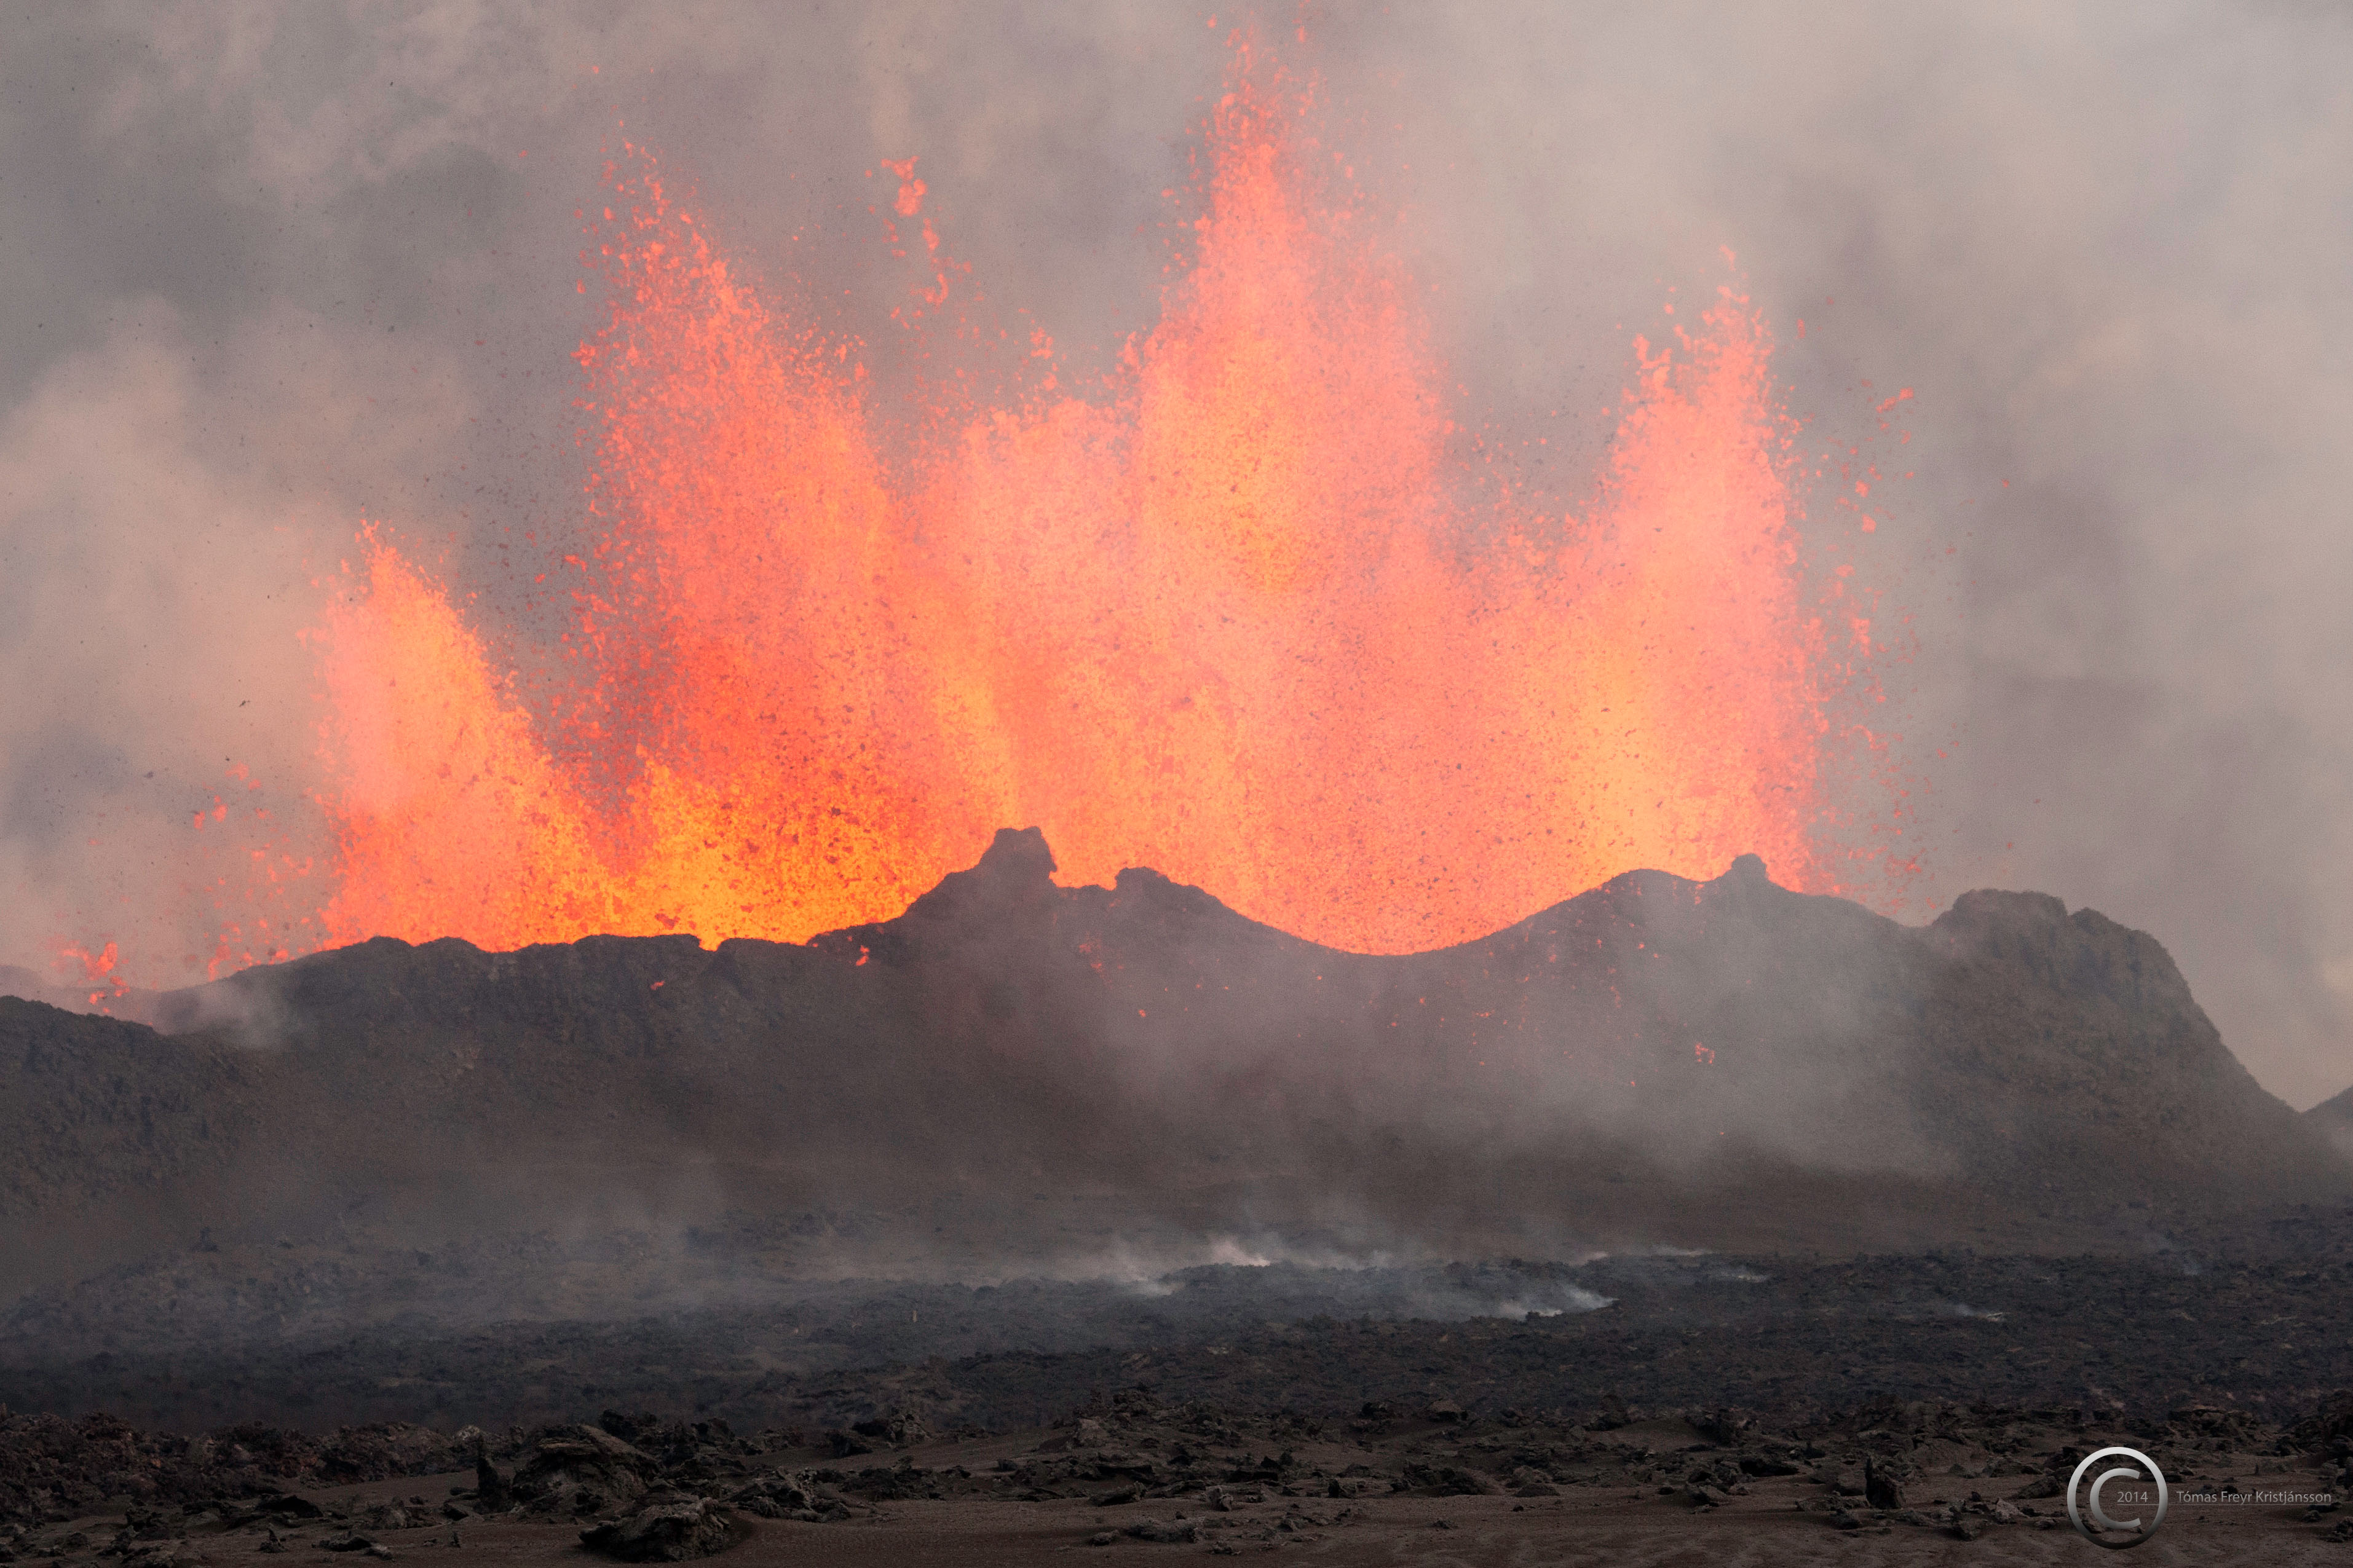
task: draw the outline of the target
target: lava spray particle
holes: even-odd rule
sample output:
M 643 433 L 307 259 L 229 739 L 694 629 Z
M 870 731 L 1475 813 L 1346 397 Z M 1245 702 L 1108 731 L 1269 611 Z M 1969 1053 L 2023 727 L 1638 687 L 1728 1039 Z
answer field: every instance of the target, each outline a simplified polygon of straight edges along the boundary
M 1755 850 L 1785 884 L 1831 890 L 1848 868 L 1827 830 L 1835 706 L 1852 696 L 1870 647 L 1826 646 L 1822 599 L 1799 569 L 1788 422 L 1776 408 L 1765 324 L 1735 287 L 1662 346 L 1645 342 L 1605 470 L 1582 516 L 1502 513 L 1466 529 L 1465 474 L 1414 285 L 1314 132 L 1313 93 L 1243 39 L 1198 153 L 1188 259 L 1103 393 L 1072 396 L 1045 370 L 993 406 L 945 393 L 911 432 L 878 420 L 860 345 L 793 319 L 745 280 L 649 156 L 626 149 L 594 247 L 610 289 L 610 319 L 579 354 L 600 440 L 589 504 L 604 537 L 585 586 L 561 720 L 525 709 L 442 590 L 375 535 L 320 638 L 334 781 L 325 798 L 338 843 L 323 939 L 463 937 L 493 950 L 601 931 L 788 939 L 893 914 L 1008 825 L 1042 826 L 1069 883 L 1148 864 L 1286 931 L 1359 952 L 1417 950 L 1475 937 L 1635 866 L 1706 877 Z M 926 216 L 923 309 L 942 310 L 956 278 Z M 925 192 L 907 162 L 895 210 L 915 217 Z

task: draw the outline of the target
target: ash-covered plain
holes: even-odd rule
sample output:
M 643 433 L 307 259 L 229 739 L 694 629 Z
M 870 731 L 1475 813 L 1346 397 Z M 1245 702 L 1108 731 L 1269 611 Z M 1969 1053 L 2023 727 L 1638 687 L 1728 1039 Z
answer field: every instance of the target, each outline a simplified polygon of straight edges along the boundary
M 1405 957 L 1348 955 L 1285 937 L 1145 870 L 1107 888 L 1059 888 L 1042 838 L 1013 831 L 896 920 L 788 944 L 602 938 L 508 953 L 377 940 L 185 992 L 118 998 L 119 1018 L 0 997 L 1 1384 L 14 1539 L 46 1552 L 79 1520 L 158 1508 L 158 1467 L 192 1466 L 183 1515 L 249 1535 L 284 1524 L 250 1500 L 484 1462 L 523 1489 L 476 1476 L 463 1515 L 522 1530 L 627 1528 L 670 1508 L 696 1552 L 920 1504 L 1092 1508 L 1104 1489 L 1217 1512 L 1209 1489 L 1254 1487 L 1269 1532 L 1291 1497 L 1377 1531 L 1379 1499 L 1603 1496 L 1627 1509 L 1734 1510 L 1747 1480 L 1839 1501 L 1849 1528 L 2032 1529 L 2016 1505 L 1941 1480 L 1931 1510 L 1849 1499 L 1839 1466 L 1869 1451 L 1888 1473 L 2025 1477 L 2092 1431 L 2226 1432 L 2246 1462 L 2328 1468 L 2349 1436 L 2316 1415 L 2353 1377 L 2353 1173 L 2339 1101 L 2299 1116 L 2255 1085 L 2153 939 L 2038 894 L 1971 893 L 1924 929 L 1777 887 L 1752 858 L 1707 883 L 1635 872 L 1476 943 Z M 1695 1480 L 1598 1436 L 1639 1422 L 1746 1480 Z M 578 1425 L 670 1436 L 546 1487 Z M 1237 1458 L 1182 1436 L 1205 1422 L 1271 1450 Z M 224 1463 L 263 1437 L 309 1459 Z M 1166 1424 L 1122 1447 L 1103 1421 Z

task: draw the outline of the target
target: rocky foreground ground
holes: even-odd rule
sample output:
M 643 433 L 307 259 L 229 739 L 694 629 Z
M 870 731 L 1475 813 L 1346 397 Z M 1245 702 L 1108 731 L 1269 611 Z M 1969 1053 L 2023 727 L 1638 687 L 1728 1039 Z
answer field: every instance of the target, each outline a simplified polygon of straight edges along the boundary
M 383 1426 L 314 1438 L 253 1425 L 194 1437 L 143 1434 L 111 1418 L 11 1417 L 0 1425 L 0 1561 L 185 1563 L 288 1552 L 518 1561 L 586 1553 L 668 1562 L 743 1549 L 743 1561 L 1026 1561 L 1075 1547 L 1231 1555 L 1282 1551 L 1330 1561 L 1507 1561 L 1529 1547 L 1604 1546 L 1626 1561 L 1721 1556 L 1737 1542 L 1753 1560 L 1799 1560 L 1848 1542 L 1873 1544 L 1856 1559 L 1887 1561 L 1957 1550 L 2004 1561 L 2073 1540 L 2059 1493 L 2079 1458 L 2114 1442 L 2144 1449 L 2166 1469 L 2177 1500 L 2162 1538 L 2179 1552 L 2353 1562 L 2353 1390 L 2334 1394 L 2289 1426 L 2202 1405 L 2121 1425 L 2083 1410 L 1889 1401 L 1803 1423 L 1725 1407 L 1648 1415 L 1610 1398 L 1588 1412 L 1470 1414 L 1448 1398 L 1409 1408 L 1377 1400 L 1345 1419 L 1244 1412 L 1126 1390 L 1039 1430 L 936 1433 L 905 1412 L 832 1431 L 734 1433 L 723 1421 L 672 1422 L 608 1411 L 595 1421 L 493 1434 Z
M 1561 1262 L 1343 1269 L 1219 1267 L 1133 1282 L 1025 1280 L 995 1287 L 847 1280 L 774 1306 L 670 1313 L 628 1322 L 507 1323 L 456 1333 L 424 1324 L 217 1346 L 42 1358 L 38 1347 L 132 1339 L 147 1308 L 118 1324 L 89 1290 L 47 1296 L 22 1310 L 0 1399 L 60 1415 L 0 1416 L 0 1561 L 174 1563 L 292 1551 L 523 1564 L 727 1552 L 731 1563 L 1026 1564 L 1062 1553 L 1286 1553 L 1331 1563 L 1748 1563 L 2053 1562 L 2091 1549 L 2065 1526 L 2057 1484 L 2084 1455 L 2114 1442 L 2146 1449 L 2165 1467 L 2177 1498 L 2151 1561 L 2352 1562 L 2353 1392 L 2353 1212 L 2306 1209 L 2159 1237 L 2137 1258 L 1936 1255 L 1842 1258 L 1653 1254 Z M 157 1418 L 159 1413 L 243 1410 L 311 1426 Z

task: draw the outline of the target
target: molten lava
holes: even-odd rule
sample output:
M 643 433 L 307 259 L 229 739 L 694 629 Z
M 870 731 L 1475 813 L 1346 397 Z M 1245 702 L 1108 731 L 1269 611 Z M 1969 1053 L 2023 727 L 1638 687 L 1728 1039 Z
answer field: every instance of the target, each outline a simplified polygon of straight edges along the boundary
M 1301 92 L 1245 46 L 1207 128 L 1190 258 L 1107 395 L 1092 401 L 1038 389 L 997 408 L 946 398 L 917 437 L 885 442 L 856 346 L 779 316 L 635 154 L 614 173 L 617 214 L 598 232 L 613 312 L 580 356 L 602 435 L 590 502 L 607 543 L 586 571 L 572 691 L 555 722 L 526 708 L 446 595 L 377 537 L 365 546 L 365 589 L 337 605 L 322 637 L 339 855 L 324 938 L 460 936 L 492 950 L 600 931 L 786 939 L 892 915 L 1008 824 L 1041 826 L 1071 882 L 1147 864 L 1283 930 L 1359 952 L 1412 951 L 1478 936 L 1638 865 L 1704 879 L 1753 849 L 1786 885 L 1836 886 L 1824 823 L 1827 715 L 1855 656 L 1828 648 L 1798 561 L 1788 426 L 1773 404 L 1766 330 L 1731 289 L 1671 349 L 1648 346 L 1593 507 L 1582 518 L 1507 517 L 1482 552 L 1462 548 L 1464 475 L 1409 276 L 1376 241 L 1361 203 L 1335 196 Z M 913 218 L 925 191 L 906 163 L 896 211 Z

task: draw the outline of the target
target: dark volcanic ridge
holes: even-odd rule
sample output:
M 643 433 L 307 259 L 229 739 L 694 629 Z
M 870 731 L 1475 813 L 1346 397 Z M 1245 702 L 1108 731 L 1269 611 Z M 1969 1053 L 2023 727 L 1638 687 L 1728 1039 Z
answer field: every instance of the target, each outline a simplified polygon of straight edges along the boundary
M 1057 888 L 1042 837 L 1012 831 L 895 920 L 790 944 L 602 938 L 491 955 L 459 942 L 372 942 L 175 993 L 124 998 L 143 1022 L 0 999 L 0 1405 L 195 1430 L 258 1419 L 318 1431 L 359 1421 L 519 1427 L 612 1406 L 808 1437 L 903 1420 L 999 1440 L 1111 1391 L 1298 1426 L 1451 1401 L 1477 1423 L 1582 1423 L 1605 1394 L 1662 1414 L 1747 1405 L 1791 1434 L 1875 1400 L 2066 1410 L 2110 1426 L 2209 1405 L 2275 1423 L 2353 1378 L 2353 1157 L 2338 1145 L 2341 1105 L 2297 1116 L 2252 1081 L 2154 940 L 2037 894 L 1972 893 L 1925 929 L 1775 886 L 1752 857 L 1707 883 L 1635 872 L 1475 943 L 1406 957 L 1348 955 L 1284 936 L 1146 870 L 1105 888 Z M 1415 1451 L 1356 1457 L 1390 1487 L 1486 1464 L 1417 1440 Z M 1083 1479 L 1032 1435 L 1004 1454 L 1039 1497 Z M 1548 1437 L 1569 1473 L 1630 1478 L 1637 1460 Z M 448 1439 L 341 1437 L 358 1465 Z M 84 1439 L 46 1419 L 8 1431 L 67 1447 Z M 1956 1437 L 1987 1476 L 2004 1450 Z M 1201 1495 L 1161 1457 L 1152 1484 Z
M 0 999 L 0 1215 L 15 1237 L 0 1288 L 63 1282 L 166 1248 L 290 1239 L 431 1248 L 488 1236 L 681 1235 L 726 1213 L 865 1215 L 859 1236 L 823 1236 L 765 1269 L 987 1277 L 1212 1261 L 1224 1247 L 1332 1259 L 1573 1257 L 1597 1247 L 2132 1247 L 2152 1219 L 2346 1196 L 2353 1170 L 2323 1125 L 2264 1093 L 2225 1047 L 2156 941 L 2042 895 L 1972 892 L 1925 929 L 1773 885 L 1752 856 L 1708 883 L 1637 871 L 1479 942 L 1420 955 L 1352 956 L 1287 937 L 1145 869 L 1123 872 L 1114 888 L 1060 888 L 1036 830 L 1011 832 L 894 920 L 791 944 L 604 937 L 493 955 L 459 942 L 371 942 L 140 1001 L 147 1024 Z M 564 1315 L 590 1315 L 600 1287 L 586 1279 Z M 617 1303 L 643 1281 L 607 1278 Z

